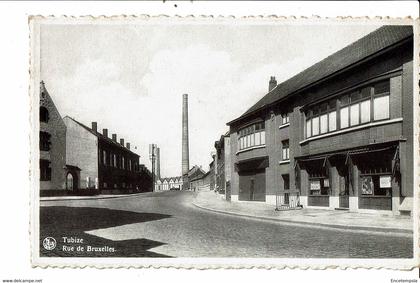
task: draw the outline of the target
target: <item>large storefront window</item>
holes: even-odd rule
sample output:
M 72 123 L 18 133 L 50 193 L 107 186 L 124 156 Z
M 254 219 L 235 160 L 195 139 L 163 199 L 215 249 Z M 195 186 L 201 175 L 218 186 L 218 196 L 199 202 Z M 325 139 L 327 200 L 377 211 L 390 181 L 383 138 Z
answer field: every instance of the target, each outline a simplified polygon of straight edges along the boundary
M 309 179 L 310 187 L 310 195 L 329 195 L 329 179 L 324 177 L 319 177 L 321 178 L 315 177 L 317 178 L 311 178 Z
M 391 196 L 392 191 L 391 190 L 391 175 L 363 175 L 365 176 L 361 176 L 361 194 L 365 196 Z
M 241 129 L 238 133 L 239 136 L 238 141 L 239 150 L 241 150 L 252 147 L 256 146 L 265 145 L 265 124 L 264 122 L 261 122 L 254 124 L 245 128 Z
M 307 138 L 346 128 L 353 127 L 373 121 L 388 119 L 390 118 L 390 81 L 388 79 L 356 90 L 332 99 L 330 101 L 321 103 L 312 107 L 305 112 L 306 118 L 306 136 Z M 339 128 L 336 126 L 339 119 Z

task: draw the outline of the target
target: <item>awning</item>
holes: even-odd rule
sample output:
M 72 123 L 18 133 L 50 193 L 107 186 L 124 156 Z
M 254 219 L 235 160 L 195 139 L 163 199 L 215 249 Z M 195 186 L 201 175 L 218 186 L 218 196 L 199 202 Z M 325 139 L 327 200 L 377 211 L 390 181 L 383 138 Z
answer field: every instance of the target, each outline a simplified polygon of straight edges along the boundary
M 238 172 L 246 171 L 250 171 L 267 168 L 269 165 L 269 157 L 267 156 L 263 156 L 265 157 L 261 157 L 250 159 L 249 159 L 235 163 L 235 170 Z

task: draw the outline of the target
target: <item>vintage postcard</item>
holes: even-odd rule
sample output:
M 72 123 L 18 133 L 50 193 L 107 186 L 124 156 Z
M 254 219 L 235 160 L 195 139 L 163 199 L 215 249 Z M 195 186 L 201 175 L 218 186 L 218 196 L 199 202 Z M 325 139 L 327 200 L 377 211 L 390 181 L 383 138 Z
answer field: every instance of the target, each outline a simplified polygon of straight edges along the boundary
M 418 21 L 411 19 L 302 19 L 279 17 L 244 18 L 139 16 L 91 17 L 50 17 L 34 16 L 29 18 L 31 47 L 31 221 L 32 265 L 46 267 L 84 267 L 281 268 L 374 267 L 410 269 L 419 265 L 418 191 L 418 110 L 419 102 Z

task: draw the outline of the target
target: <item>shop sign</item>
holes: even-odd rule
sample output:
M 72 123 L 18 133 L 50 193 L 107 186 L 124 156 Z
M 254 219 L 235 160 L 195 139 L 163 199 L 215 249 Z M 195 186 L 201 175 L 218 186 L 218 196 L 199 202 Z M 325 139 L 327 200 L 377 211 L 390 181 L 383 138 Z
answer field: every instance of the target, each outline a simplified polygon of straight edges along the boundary
M 316 180 L 314 181 L 310 181 L 310 190 L 319 190 L 321 189 L 320 180 Z
M 380 176 L 380 188 L 390 188 L 391 186 L 391 176 L 387 175 L 385 176 Z
M 373 181 L 371 176 L 366 176 L 361 178 L 362 184 L 361 191 L 363 195 L 373 195 Z

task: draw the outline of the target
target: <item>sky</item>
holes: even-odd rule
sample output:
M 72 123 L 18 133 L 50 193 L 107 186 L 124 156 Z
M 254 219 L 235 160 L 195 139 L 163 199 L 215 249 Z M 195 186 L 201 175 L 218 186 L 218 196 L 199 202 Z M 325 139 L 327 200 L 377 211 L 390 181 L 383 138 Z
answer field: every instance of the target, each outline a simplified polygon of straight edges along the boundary
M 105 24 L 100 22 L 93 24 L 42 24 L 41 29 L 41 77 L 62 117 L 68 115 L 90 127 L 92 121 L 98 122 L 99 132 L 104 128 L 131 143 L 132 150 L 141 156 L 139 161 L 151 169 L 148 153 L 148 145 L 155 142 L 160 148 L 162 177 L 181 175 L 182 94 L 187 93 L 189 97 L 189 130 L 190 166 L 198 165 L 207 171 L 215 141 L 229 130 L 226 123 L 238 117 L 267 93 L 270 76 L 275 76 L 280 83 L 358 39 L 378 28 L 372 25 L 316 25 L 254 24 L 249 21 L 245 24 L 221 23 L 186 23 L 171 25 L 163 22 L 140 22 Z

